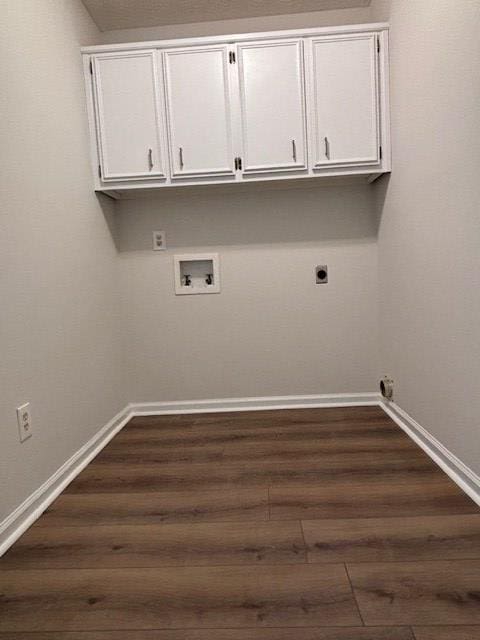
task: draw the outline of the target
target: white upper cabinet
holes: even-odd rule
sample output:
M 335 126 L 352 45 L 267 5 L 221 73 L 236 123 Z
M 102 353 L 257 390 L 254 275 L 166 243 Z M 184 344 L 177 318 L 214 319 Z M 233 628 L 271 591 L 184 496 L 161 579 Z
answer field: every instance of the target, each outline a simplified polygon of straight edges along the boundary
M 83 52 L 95 187 L 118 198 L 137 189 L 207 184 L 312 178 L 324 176 L 356 176 L 369 181 L 390 170 L 390 137 L 388 75 L 388 24 L 373 24 L 210 37 L 86 47 Z
M 373 33 L 361 33 L 320 37 L 310 39 L 308 51 L 309 57 L 308 94 L 309 99 L 310 145 L 313 168 L 358 166 L 379 164 L 379 151 L 378 77 L 377 62 L 377 35 Z
M 225 45 L 165 50 L 164 54 L 165 66 L 165 84 L 169 141 L 169 150 L 172 178 L 211 177 L 234 174 L 234 157 L 232 141 L 231 106 L 231 96 L 229 74 L 229 48 Z
M 300 38 L 290 40 L 262 41 L 237 45 L 237 55 L 241 109 L 242 137 L 243 146 L 242 167 L 244 173 L 302 170 L 307 166 L 303 55 L 303 42 Z
M 161 143 L 162 129 L 159 107 L 159 93 L 157 84 L 156 51 L 134 51 L 92 55 L 92 70 L 94 81 L 98 150 L 102 181 L 140 180 L 166 178 L 166 173 Z

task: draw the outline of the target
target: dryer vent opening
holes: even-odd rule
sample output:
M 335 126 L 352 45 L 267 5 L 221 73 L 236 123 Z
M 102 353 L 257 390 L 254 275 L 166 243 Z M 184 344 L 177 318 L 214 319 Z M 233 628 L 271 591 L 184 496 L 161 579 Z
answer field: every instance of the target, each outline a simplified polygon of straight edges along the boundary
M 387 376 L 384 376 L 380 382 L 380 390 L 383 397 L 389 400 L 393 399 L 393 380 Z

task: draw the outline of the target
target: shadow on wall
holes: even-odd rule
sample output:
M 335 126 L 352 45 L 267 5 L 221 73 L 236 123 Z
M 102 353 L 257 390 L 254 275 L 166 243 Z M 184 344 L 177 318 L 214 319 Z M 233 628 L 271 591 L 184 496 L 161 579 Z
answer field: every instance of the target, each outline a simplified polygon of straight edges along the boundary
M 390 174 L 385 174 L 375 181 L 374 186 L 375 207 L 376 225 L 378 230 L 380 229 L 385 201 L 388 190 L 390 179 Z
M 268 245 L 279 243 L 351 243 L 369 241 L 377 235 L 377 218 L 375 208 L 375 192 L 371 185 L 321 186 L 263 191 L 236 187 L 232 191 L 212 192 L 186 191 L 162 192 L 152 197 L 116 202 L 115 228 L 113 235 L 119 252 L 150 251 L 152 247 L 152 230 L 165 230 L 167 237 L 167 245 L 170 250 L 185 247 Z
M 116 202 L 113 199 L 100 192 L 96 192 L 95 195 L 97 199 L 105 220 L 105 222 L 108 228 L 117 251 L 119 251 L 118 232 L 118 226 L 116 222 L 115 211 Z

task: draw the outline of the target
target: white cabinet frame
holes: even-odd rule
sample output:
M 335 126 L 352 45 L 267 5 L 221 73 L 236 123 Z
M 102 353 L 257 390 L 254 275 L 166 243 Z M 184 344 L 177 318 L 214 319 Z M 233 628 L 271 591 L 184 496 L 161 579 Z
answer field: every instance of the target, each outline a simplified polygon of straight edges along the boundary
M 306 126 L 305 69 L 303 47 L 303 40 L 297 38 L 293 39 L 269 40 L 260 40 L 243 44 L 238 44 L 236 48 L 236 58 L 238 66 L 239 89 L 240 99 L 241 123 L 243 173 L 247 174 L 254 173 L 264 173 L 305 170 L 308 166 L 308 156 Z M 247 134 L 247 124 L 246 101 L 244 82 L 243 52 L 250 48 L 271 48 L 280 47 L 285 45 L 295 47 L 298 61 L 297 69 L 298 83 L 296 88 L 299 95 L 301 105 L 301 140 L 293 140 L 293 154 L 296 155 L 298 150 L 302 150 L 302 161 L 295 161 L 292 154 L 292 161 L 270 165 L 260 165 L 250 164 Z
M 229 51 L 227 45 L 216 45 L 201 47 L 186 47 L 167 50 L 162 52 L 164 60 L 163 69 L 164 74 L 166 114 L 168 135 L 168 147 L 172 179 L 182 179 L 196 177 L 234 176 L 235 172 L 234 159 L 234 141 L 232 121 L 232 109 L 233 95 L 231 74 L 228 58 Z M 178 169 L 178 162 L 175 156 L 176 151 L 174 147 L 175 115 L 171 100 L 171 93 L 169 89 L 172 85 L 169 63 L 169 58 L 173 56 L 191 53 L 214 52 L 222 52 L 225 109 L 227 138 L 227 158 L 228 164 L 224 166 L 206 168 L 193 171 Z
M 91 63 L 92 91 L 95 97 L 94 102 L 94 109 L 96 137 L 98 144 L 99 176 L 103 182 L 113 182 L 129 181 L 133 179 L 154 180 L 167 179 L 167 158 L 165 152 L 165 124 L 162 116 L 163 92 L 159 77 L 157 61 L 157 52 L 153 50 L 138 50 L 113 53 L 103 53 L 92 56 Z M 152 143 L 152 150 L 155 150 L 158 168 L 140 172 L 114 173 L 109 170 L 108 147 L 105 137 L 103 93 L 101 84 L 102 80 L 98 68 L 98 61 L 105 59 L 121 59 L 135 57 L 146 57 L 151 59 L 152 79 L 152 84 L 154 95 L 154 108 L 156 127 L 156 136 Z
M 381 125 L 380 116 L 379 66 L 378 61 L 380 46 L 380 42 L 376 33 L 362 33 L 325 36 L 309 39 L 307 43 L 307 100 L 309 108 L 309 140 L 311 165 L 314 171 L 320 170 L 327 167 L 347 168 L 380 164 L 380 150 L 381 144 L 380 129 Z M 348 41 L 361 40 L 370 41 L 371 55 L 370 77 L 372 89 L 371 97 L 372 123 L 376 135 L 374 156 L 366 157 L 342 158 L 336 160 L 327 158 L 327 153 L 322 160 L 318 159 L 320 155 L 319 150 L 322 146 L 318 129 L 316 113 L 318 112 L 317 93 L 315 89 L 317 72 L 315 62 L 314 47 L 326 43 Z

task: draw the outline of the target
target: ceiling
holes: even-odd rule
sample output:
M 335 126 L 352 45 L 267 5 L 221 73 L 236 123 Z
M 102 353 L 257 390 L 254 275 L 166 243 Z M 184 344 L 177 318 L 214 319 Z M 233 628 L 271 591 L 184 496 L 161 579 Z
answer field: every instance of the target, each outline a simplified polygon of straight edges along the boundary
M 179 24 L 264 16 L 288 14 L 368 6 L 372 0 L 194 0 L 82 0 L 99 29 L 103 31 L 141 27 L 150 27 L 174 24 Z

